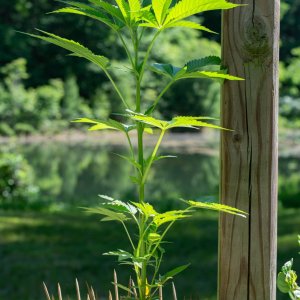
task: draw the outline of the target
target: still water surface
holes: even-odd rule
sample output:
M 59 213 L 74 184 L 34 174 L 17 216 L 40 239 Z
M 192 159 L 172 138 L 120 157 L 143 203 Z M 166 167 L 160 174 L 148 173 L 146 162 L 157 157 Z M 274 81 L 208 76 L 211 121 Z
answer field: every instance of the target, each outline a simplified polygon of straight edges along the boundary
M 97 195 L 102 194 L 125 200 L 136 200 L 136 186 L 131 182 L 130 177 L 135 175 L 131 166 L 116 154 L 126 154 L 126 147 L 90 143 L 73 144 L 54 142 L 42 143 L 20 144 L 10 149 L 24 155 L 33 169 L 35 176 L 35 182 L 41 193 L 40 201 L 50 202 L 62 207 L 67 206 L 74 207 L 78 204 L 93 205 L 100 201 Z M 176 156 L 176 158 L 169 158 L 157 161 L 150 175 L 146 195 L 148 201 L 154 201 L 163 207 L 166 202 L 175 201 L 180 198 L 191 199 L 206 199 L 218 200 L 219 161 L 215 145 L 211 152 L 202 153 L 200 148 L 194 147 L 192 152 L 189 148 L 164 148 L 161 154 Z M 300 207 L 300 156 L 285 156 L 280 156 L 279 165 L 279 200 L 287 207 Z

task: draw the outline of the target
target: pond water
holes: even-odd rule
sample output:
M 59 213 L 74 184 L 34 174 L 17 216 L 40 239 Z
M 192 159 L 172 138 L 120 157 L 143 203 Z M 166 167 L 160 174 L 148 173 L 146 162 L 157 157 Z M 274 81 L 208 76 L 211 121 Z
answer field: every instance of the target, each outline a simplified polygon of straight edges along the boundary
M 130 181 L 130 176 L 134 176 L 134 172 L 131 166 L 116 154 L 126 154 L 126 148 L 121 146 L 113 146 L 108 144 L 82 143 L 81 144 L 53 142 L 42 143 L 20 144 L 10 147 L 5 151 L 13 151 L 21 154 L 26 158 L 33 170 L 36 184 L 40 190 L 39 201 L 52 203 L 58 206 L 74 207 L 78 204 L 93 205 L 99 201 L 99 194 L 109 195 L 115 198 L 132 200 L 136 198 L 136 186 Z M 156 162 L 149 178 L 149 184 L 146 191 L 147 201 L 153 201 L 162 206 L 180 198 L 191 199 L 199 199 L 205 197 L 218 201 L 219 160 L 216 149 L 216 144 L 212 150 L 203 154 L 197 146 L 191 153 L 188 148 L 163 148 L 162 155 L 176 156 L 176 158 L 168 158 Z M 279 200 L 286 207 L 300 207 L 300 156 L 281 156 L 279 162 Z
M 135 199 L 136 187 L 129 178 L 134 175 L 134 171 L 130 165 L 115 153 L 126 154 L 126 149 L 122 147 L 89 144 L 85 145 L 73 145 L 61 143 L 46 143 L 42 144 L 19 145 L 15 150 L 25 157 L 34 171 L 36 184 L 39 188 L 41 194 L 40 201 L 51 201 L 61 205 L 68 204 L 74 205 L 78 204 L 93 205 L 100 200 L 97 195 L 102 194 L 111 196 L 120 199 Z M 178 157 L 164 159 L 156 162 L 149 178 L 149 185 L 146 192 L 149 201 L 159 202 L 160 204 L 181 198 L 191 199 L 209 195 L 216 196 L 218 192 L 218 157 L 211 155 L 184 153 L 173 150 L 169 151 L 165 150 L 162 154 L 170 154 Z
M 95 205 L 100 201 L 99 194 L 105 194 L 119 199 L 134 200 L 136 196 L 136 188 L 129 178 L 134 174 L 131 166 L 114 153 L 126 154 L 126 149 L 121 146 L 113 146 L 109 144 L 79 143 L 42 142 L 42 143 L 19 144 L 12 146 L 5 146 L 5 150 L 20 153 L 27 159 L 35 174 L 35 183 L 40 189 L 39 201 L 54 207 L 52 211 L 69 212 L 81 206 Z M 177 199 L 181 198 L 218 201 L 219 160 L 216 151 L 202 153 L 199 149 L 191 152 L 184 148 L 163 148 L 162 153 L 178 157 L 157 161 L 150 175 L 145 197 L 161 210 L 176 208 L 180 203 Z M 170 240 L 175 243 L 165 246 L 170 254 L 167 264 L 167 268 L 189 262 L 193 264 L 180 281 L 176 283 L 180 300 L 185 294 L 197 299 L 215 299 L 217 271 L 217 215 L 205 214 L 177 226 L 170 235 Z M 85 230 L 78 225 L 87 222 L 77 215 L 66 217 L 63 224 L 67 229 L 59 228 L 60 215 L 54 215 L 55 234 L 49 229 L 45 229 L 50 239 L 53 235 L 55 241 L 59 240 L 57 233 L 61 230 L 71 237 L 67 247 L 71 247 L 72 251 L 63 250 L 59 260 L 64 262 L 60 280 L 70 285 L 74 276 L 74 266 L 70 266 L 65 262 L 73 259 L 69 255 L 81 257 L 74 264 L 87 282 L 97 284 L 95 277 L 109 283 L 111 279 L 111 269 L 116 263 L 101 257 L 99 247 L 105 251 L 114 249 L 116 240 L 123 243 L 119 228 L 103 226 L 96 230 L 92 225 L 84 241 L 84 236 L 77 234 L 78 230 Z M 280 157 L 280 200 L 285 206 L 299 207 L 300 181 L 300 158 L 295 156 Z M 279 223 L 279 264 L 296 255 L 297 249 L 296 233 L 300 232 L 299 219 L 295 219 L 299 211 L 281 209 Z M 40 256 L 32 254 L 36 267 L 31 266 L 35 278 L 29 290 L 15 298 L 10 296 L 10 299 L 39 299 L 39 295 L 31 294 L 46 271 L 38 268 Z M 18 274 L 19 270 L 4 264 L 7 275 Z M 58 275 L 54 263 L 51 277 L 47 272 L 49 281 L 55 282 Z M 45 248 L 54 246 L 43 244 L 39 240 L 35 247 Z M 9 262 L 9 246 L 4 244 L 3 248 Z M 93 271 L 95 260 L 103 269 Z M 92 257 L 85 265 L 81 255 Z M 44 255 L 51 262 L 53 252 Z M 11 285 L 10 289 L 17 293 L 18 288 Z M 74 248 L 75 241 L 80 242 L 80 247 Z M 19 277 L 27 276 L 20 271 Z M 45 261 L 40 263 L 45 268 Z M 9 291 L 9 286 L 2 290 Z M 42 234 L 39 230 L 34 234 Z M 105 243 L 100 243 L 104 237 Z M 50 222 L 46 215 L 42 215 Z M 23 255 L 20 250 L 19 257 Z

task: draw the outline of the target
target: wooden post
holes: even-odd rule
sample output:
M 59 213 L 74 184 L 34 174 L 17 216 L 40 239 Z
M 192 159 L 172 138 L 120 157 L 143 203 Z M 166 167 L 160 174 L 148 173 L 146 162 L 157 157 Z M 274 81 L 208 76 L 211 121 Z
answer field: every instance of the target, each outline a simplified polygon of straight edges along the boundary
M 232 0 L 231 2 L 248 5 L 224 12 L 223 16 L 222 49 L 223 64 L 228 67 L 229 73 L 245 78 L 244 82 L 225 82 L 222 92 L 222 103 L 221 107 L 222 125 L 227 128 L 231 128 L 235 132 L 223 132 L 221 138 L 221 185 L 220 190 L 221 202 L 249 212 L 249 218 L 245 219 L 224 214 L 220 215 L 219 244 L 219 283 L 218 292 L 219 300 L 276 300 L 276 267 L 277 205 L 277 170 L 278 154 L 277 149 L 278 79 L 279 11 L 279 0 Z

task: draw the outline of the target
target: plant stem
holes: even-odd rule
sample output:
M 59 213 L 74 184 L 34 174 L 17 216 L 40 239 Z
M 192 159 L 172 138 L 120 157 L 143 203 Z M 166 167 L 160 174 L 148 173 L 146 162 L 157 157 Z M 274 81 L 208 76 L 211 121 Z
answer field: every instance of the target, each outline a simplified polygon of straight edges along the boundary
M 158 272 L 162 261 L 163 255 L 163 253 L 161 253 L 160 257 L 158 261 L 157 263 L 156 261 L 155 271 L 152 278 L 151 285 L 155 284 L 154 283 Z M 154 291 L 154 295 L 155 293 L 157 289 Z
M 118 32 L 120 31 L 116 31 L 116 32 L 122 43 L 128 57 L 130 61 L 133 68 L 134 68 L 134 63 L 133 59 L 128 48 L 124 39 L 120 33 Z M 135 71 L 134 69 L 132 70 Z
M 135 251 L 135 247 L 132 240 L 128 230 L 124 222 L 121 222 L 123 226 L 128 238 L 133 249 L 133 251 Z
M 141 83 L 139 70 L 139 59 L 138 55 L 139 47 L 139 42 L 137 32 L 137 30 L 130 31 L 133 44 L 135 61 L 134 62 L 135 73 L 136 85 L 136 112 L 141 112 Z M 146 300 L 147 268 L 147 264 L 144 260 L 142 263 L 141 270 L 136 270 L 138 287 L 139 287 L 139 294 L 140 300 Z M 144 170 L 144 156 L 143 141 L 144 125 L 137 121 L 138 143 L 138 162 L 141 168 L 141 178 L 143 178 Z M 137 251 L 137 255 L 144 258 L 145 254 L 146 247 L 144 239 L 144 234 L 146 222 L 144 217 L 141 213 L 139 216 L 139 241 Z M 139 202 L 142 203 L 144 202 L 144 183 L 140 182 L 138 192 Z
M 116 84 L 112 77 L 111 76 L 108 72 L 107 70 L 104 70 L 105 73 L 107 77 L 108 77 L 112 84 L 115 90 L 119 96 L 122 101 L 124 105 L 127 109 L 131 109 L 130 108 L 123 96 Z
M 124 133 L 126 134 L 126 136 L 128 143 L 130 151 L 130 152 L 132 159 L 136 160 L 135 159 L 135 157 L 133 148 L 131 140 L 128 132 Z
M 149 172 L 152 164 L 155 158 L 160 145 L 162 141 L 163 137 L 165 133 L 165 130 L 162 130 L 157 142 L 154 149 L 152 153 L 149 161 L 147 165 L 144 173 L 143 174 L 142 180 L 141 183 L 142 184 L 144 185 L 145 183 Z
M 158 30 L 155 34 L 148 48 L 143 61 L 140 73 L 140 82 L 141 82 L 143 77 L 146 65 L 151 51 L 154 45 L 154 43 L 156 39 L 160 33 L 161 31 Z
M 151 108 L 147 110 L 146 115 L 150 115 L 155 109 L 159 101 L 162 97 L 165 94 L 175 81 L 173 80 L 169 82 L 157 97 L 154 102 L 154 104 L 150 107 Z

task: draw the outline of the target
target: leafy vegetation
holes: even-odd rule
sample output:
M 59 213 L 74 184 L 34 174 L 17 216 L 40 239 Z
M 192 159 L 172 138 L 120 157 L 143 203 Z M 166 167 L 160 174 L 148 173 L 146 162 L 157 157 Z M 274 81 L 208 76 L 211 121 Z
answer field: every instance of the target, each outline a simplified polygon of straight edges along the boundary
M 49 47 L 34 40 L 27 39 L 15 30 L 30 31 L 34 28 L 42 28 L 46 31 L 63 34 L 71 39 L 76 39 L 80 38 L 80 42 L 96 52 L 100 49 L 105 57 L 113 53 L 114 58 L 113 63 L 118 60 L 123 67 L 110 70 L 115 79 L 125 95 L 127 99 L 133 99 L 133 86 L 128 73 L 128 65 L 126 61 L 126 54 L 121 47 L 121 43 L 116 37 L 113 30 L 108 27 L 96 26 L 98 20 L 89 18 L 82 15 L 64 13 L 64 18 L 60 18 L 55 14 L 44 15 L 44 11 L 60 10 L 60 3 L 50 3 L 45 0 L 35 3 L 31 0 L 19 0 L 11 1 L 5 0 L 0 8 L 1 21 L 0 28 L 3 38 L 0 47 L 0 70 L 10 65 L 19 68 L 16 63 L 21 57 L 28 65 L 26 78 L 19 78 L 18 82 L 25 88 L 18 88 L 18 94 L 14 93 L 6 86 L 7 71 L 0 71 L 0 100 L 1 105 L 0 124 L 0 135 L 12 136 L 18 134 L 30 134 L 41 131 L 55 133 L 70 124 L 65 120 L 70 120 L 82 114 L 94 118 L 107 118 L 113 112 L 121 111 L 121 107 L 117 95 L 113 90 L 104 74 L 100 72 L 87 61 L 79 63 L 77 58 L 64 59 L 65 53 L 58 48 Z M 281 44 L 281 70 L 280 74 L 281 90 L 280 110 L 281 116 L 281 126 L 299 128 L 299 97 L 297 74 L 298 55 L 297 49 L 299 45 L 296 38 L 300 33 L 297 17 L 300 12 L 300 6 L 298 1 L 286 0 L 281 3 L 282 9 L 281 32 L 284 40 Z M 183 59 L 194 60 L 194 48 L 201 57 L 220 54 L 220 35 L 213 35 L 209 32 L 204 30 L 199 31 L 187 30 L 183 27 L 171 27 L 158 38 L 159 47 L 153 55 L 153 60 L 165 64 L 172 63 L 181 67 L 187 62 Z M 189 113 L 186 107 L 193 106 L 196 115 L 206 115 L 219 116 L 218 100 L 219 90 L 217 82 L 208 82 L 192 79 L 179 81 L 164 96 L 160 101 L 158 110 L 163 117 L 170 118 L 175 114 L 180 115 Z M 54 118 L 51 109 L 47 115 L 47 109 L 40 117 L 29 108 L 28 103 L 36 103 L 35 94 L 28 91 L 51 85 L 54 79 L 59 100 L 56 104 L 60 111 Z M 190 21 L 215 31 L 220 32 L 220 19 L 218 11 L 211 11 L 206 14 L 196 15 Z M 147 73 L 143 89 L 146 101 L 150 104 L 152 98 L 156 96 L 157 91 L 153 87 L 163 88 L 165 83 L 159 75 Z M 10 103 L 17 103 L 20 109 L 11 111 L 8 115 L 2 112 L 10 110 Z M 12 123 L 21 118 L 16 129 Z M 33 117 L 19 116 L 23 112 Z M 145 36 L 149 33 L 145 29 Z M 115 77 L 117 73 L 122 76 Z M 39 122 L 41 127 L 36 127 Z M 59 82 L 60 87 L 56 86 Z
M 4 207 L 8 207 L 23 208 L 28 206 L 37 199 L 39 192 L 38 187 L 34 185 L 34 174 L 31 167 L 24 158 L 20 155 L 16 155 L 12 153 L 0 153 L 0 171 L 1 175 L 0 182 L 0 206 Z
M 129 63 L 129 73 L 135 84 L 134 103 L 125 96 L 110 72 L 112 60 L 103 55 L 99 55 L 79 43 L 39 29 L 40 35 L 32 34 L 27 35 L 56 45 L 69 51 L 69 55 L 86 59 L 101 70 L 106 75 L 123 105 L 122 116 L 130 123 L 122 123 L 115 119 L 103 120 L 96 120 L 84 117 L 76 120 L 77 123 L 88 123 L 91 131 L 109 129 L 121 131 L 128 141 L 129 151 L 128 157 L 123 157 L 134 169 L 135 175 L 131 177 L 133 183 L 137 185 L 138 196 L 136 201 L 123 201 L 102 195 L 104 202 L 96 207 L 87 209 L 87 212 L 102 215 L 102 221 L 112 221 L 119 222 L 124 229 L 131 249 L 108 251 L 106 255 L 117 256 L 120 263 L 128 265 L 135 272 L 136 284 L 128 289 L 120 285 L 129 295 L 128 299 L 156 299 L 160 288 L 176 275 L 186 269 L 188 265 L 180 266 L 162 275 L 161 270 L 161 265 L 165 252 L 163 247 L 166 235 L 175 222 L 190 217 L 193 212 L 198 209 L 208 209 L 244 217 L 246 214 L 238 209 L 216 203 L 201 202 L 193 200 L 182 200 L 185 205 L 184 209 L 159 212 L 145 199 L 145 188 L 153 162 L 167 157 L 157 155 L 165 133 L 174 128 L 188 128 L 195 129 L 204 127 L 222 130 L 226 129 L 212 123 L 213 117 L 177 116 L 168 121 L 157 119 L 152 114 L 158 105 L 160 100 L 175 81 L 192 78 L 196 80 L 200 78 L 222 80 L 243 80 L 240 78 L 227 74 L 220 64 L 220 59 L 212 56 L 186 62 L 183 67 L 178 68 L 170 64 L 149 64 L 149 58 L 159 35 L 171 27 L 181 27 L 211 32 L 211 30 L 187 18 L 201 12 L 223 9 L 229 9 L 239 6 L 224 0 L 210 1 L 203 4 L 196 1 L 183 0 L 173 3 L 169 0 L 161 1 L 154 0 L 146 4 L 137 0 L 116 0 L 116 6 L 107 2 L 90 0 L 88 4 L 69 1 L 66 6 L 51 13 L 78 14 L 101 22 L 108 26 L 118 37 L 127 56 Z M 169 79 L 162 91 L 153 99 L 151 105 L 147 107 L 144 98 L 142 87 L 145 73 L 151 70 Z M 144 147 L 144 132 L 152 133 L 153 128 L 159 130 L 159 137 L 150 155 L 146 154 Z M 129 133 L 133 130 L 137 131 L 138 148 L 134 148 Z M 131 233 L 127 225 L 129 221 L 135 225 L 135 230 Z M 145 29 L 149 28 L 148 35 L 144 37 Z M 136 296 L 133 289 L 138 291 Z
M 297 283 L 297 275 L 295 271 L 293 269 L 293 259 L 291 259 L 291 260 L 285 263 L 282 267 L 281 271 L 278 275 L 277 282 L 278 289 L 283 293 L 285 293 L 289 294 L 290 299 L 295 300 L 299 300 L 300 298 L 300 288 Z M 298 243 L 300 247 L 300 237 L 298 234 Z

